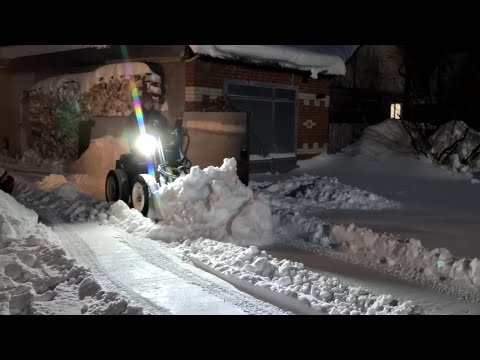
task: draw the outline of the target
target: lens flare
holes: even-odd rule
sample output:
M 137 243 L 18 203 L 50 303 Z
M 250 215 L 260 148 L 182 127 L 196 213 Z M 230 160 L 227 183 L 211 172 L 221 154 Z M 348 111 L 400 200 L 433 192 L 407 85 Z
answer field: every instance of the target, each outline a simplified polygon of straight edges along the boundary
M 139 136 L 136 141 L 136 148 L 142 153 L 147 156 L 151 156 L 157 148 L 157 141 L 155 137 L 151 135 L 147 134 L 144 134 Z
M 129 76 L 130 80 L 130 86 L 134 109 L 141 136 L 147 135 L 144 120 L 141 103 L 136 85 L 134 80 L 134 76 L 129 58 L 128 50 L 125 45 L 121 45 L 121 50 L 125 65 L 126 69 L 126 76 Z M 150 156 L 147 156 L 147 166 L 149 175 L 155 178 L 154 166 Z

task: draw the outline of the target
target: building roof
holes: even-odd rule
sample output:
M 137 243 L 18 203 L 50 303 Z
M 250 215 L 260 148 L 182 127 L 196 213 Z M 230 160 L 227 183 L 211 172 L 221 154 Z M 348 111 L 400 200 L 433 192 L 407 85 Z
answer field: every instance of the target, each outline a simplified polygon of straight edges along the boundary
M 0 46 L 0 59 L 4 60 L 8 60 L 21 57 L 32 56 L 51 53 L 81 49 L 90 48 L 104 48 L 108 45 L 14 45 L 12 46 Z
M 192 50 L 195 54 L 210 56 L 216 58 L 245 60 L 263 63 L 275 63 L 283 67 L 292 68 L 305 71 L 310 71 L 313 78 L 317 78 L 318 74 L 333 75 L 345 75 L 346 71 L 345 63 L 353 54 L 360 45 L 189 45 Z
M 246 61 L 261 64 L 273 65 L 310 72 L 312 77 L 316 78 L 319 74 L 328 75 L 345 75 L 346 71 L 345 63 L 354 53 L 360 45 L 188 45 L 195 54 L 230 60 Z M 12 46 L 0 46 L 0 66 L 16 69 L 28 69 L 32 70 L 47 67 L 54 62 L 57 69 L 74 64 L 83 66 L 97 64 L 104 64 L 107 60 L 111 61 L 123 58 L 120 46 L 110 45 L 14 45 Z M 129 51 L 131 58 L 137 61 L 153 56 L 165 56 L 172 53 L 176 56 L 183 52 L 185 45 L 129 45 Z

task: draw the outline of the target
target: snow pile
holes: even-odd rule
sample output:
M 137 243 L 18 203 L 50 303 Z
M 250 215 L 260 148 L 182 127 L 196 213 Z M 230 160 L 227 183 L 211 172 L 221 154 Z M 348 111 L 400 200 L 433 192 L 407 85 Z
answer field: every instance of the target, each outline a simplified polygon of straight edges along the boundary
M 311 71 L 312 78 L 316 79 L 318 74 L 339 75 L 345 75 L 346 71 L 345 63 L 341 56 L 325 49 L 321 52 L 306 48 L 302 48 L 285 45 L 189 45 L 195 53 L 207 55 L 217 58 L 244 58 L 258 62 L 275 63 L 284 67 L 297 69 L 307 71 Z
M 462 172 L 472 172 L 480 170 L 480 149 L 476 147 L 480 146 L 480 133 L 468 127 L 468 125 L 461 121 L 452 121 L 441 126 L 431 138 L 430 142 L 432 146 L 431 154 L 438 157 L 444 150 L 449 148 L 456 142 L 462 139 L 453 150 L 449 156 L 446 163 L 447 166 L 452 169 L 457 170 L 461 169 Z M 472 160 L 470 166 L 467 165 L 463 166 L 462 161 L 468 158 L 475 149 L 477 150 L 476 155 L 471 156 L 469 160 Z
M 412 272 L 435 282 L 446 281 L 452 284 L 478 292 L 480 288 L 480 262 L 479 258 L 469 259 L 455 257 L 446 249 L 442 248 L 430 250 L 424 248 L 418 239 L 403 239 L 397 235 L 376 233 L 369 229 L 356 227 L 353 223 L 348 226 L 342 225 L 334 225 L 331 230 L 331 236 L 334 242 L 342 244 L 341 251 L 368 262 L 386 266 L 400 272 Z
M 113 137 L 109 135 L 105 137 L 91 140 L 89 146 L 79 159 L 73 163 L 73 169 L 75 173 L 86 174 L 95 177 L 101 178 L 102 188 L 109 170 L 115 169 L 115 162 L 119 159 L 121 155 L 129 152 L 130 148 L 128 142 L 122 138 Z
M 294 213 L 288 210 L 278 209 L 274 215 L 274 225 L 277 230 L 277 234 L 281 235 L 290 242 L 291 241 L 299 241 L 316 244 L 324 248 L 337 248 L 342 244 L 341 241 L 331 235 L 331 225 L 314 217 L 306 217 L 298 213 Z
M 154 228 L 155 222 L 152 220 L 143 216 L 139 211 L 129 208 L 129 206 L 120 200 L 110 206 L 107 211 L 103 212 L 92 211 L 91 216 L 93 215 L 99 221 L 101 225 L 105 225 L 110 224 L 122 229 L 130 233 L 133 233 L 139 236 L 144 237 L 148 235 L 150 231 Z
M 272 224 L 270 209 L 253 198 L 253 191 L 240 182 L 236 173 L 236 159 L 225 159 L 220 168 L 211 166 L 202 170 L 198 167 L 192 167 L 189 174 L 162 188 L 154 195 L 158 213 L 162 219 L 162 224 L 159 229 L 150 231 L 149 237 L 171 240 L 177 240 L 203 236 L 220 240 L 225 239 L 232 235 L 236 242 L 242 244 L 246 243 L 264 245 L 271 243 L 272 239 Z
M 59 242 L 52 230 L 39 222 L 37 214 L 21 205 L 11 196 L 0 191 L 0 230 L 0 314 L 44 314 L 61 313 L 62 309 L 57 303 L 56 297 L 62 298 L 69 297 L 74 299 L 72 306 L 78 308 L 78 313 L 121 314 L 142 314 L 142 308 L 132 307 L 115 293 L 105 293 L 100 286 L 92 276 L 90 270 L 77 264 L 74 259 L 68 258 L 64 250 L 58 246 Z
M 353 144 L 348 146 L 341 151 L 344 153 L 350 155 L 362 155 L 373 158 L 385 157 L 394 153 L 400 153 L 413 154 L 414 149 L 411 143 L 411 139 L 408 133 L 405 129 L 400 120 L 392 119 L 388 119 L 380 123 L 365 128 L 359 140 Z
M 46 187 L 51 186 L 50 191 L 52 192 L 47 192 L 31 187 L 25 183 L 19 182 L 14 191 L 14 195 L 19 202 L 35 208 L 38 211 L 51 211 L 66 221 L 70 222 L 77 221 L 92 221 L 96 220 L 101 221 L 106 215 L 105 213 L 110 206 L 107 202 L 101 201 L 83 193 L 78 192 L 72 184 L 68 183 L 59 184 L 57 180 L 54 181 L 42 179 Z M 104 214 L 99 218 L 100 213 Z
M 480 292 L 480 260 L 476 258 L 472 259 L 454 257 L 449 250 L 442 248 L 430 250 L 425 248 L 419 240 L 413 238 L 405 239 L 398 235 L 377 233 L 369 229 L 358 227 L 354 225 L 330 224 L 313 217 L 306 217 L 285 209 L 278 209 L 274 215 L 274 225 L 280 240 L 292 246 L 300 244 L 301 248 L 329 250 L 351 257 L 363 264 L 372 265 L 376 268 L 384 268 L 398 275 L 406 274 L 415 278 L 420 277 L 436 283 L 442 282 L 477 292 Z
M 49 192 L 58 189 L 61 185 L 69 183 L 63 175 L 54 174 L 50 174 L 42 179 L 38 184 L 39 188 L 43 191 Z
M 201 261 L 216 270 L 272 292 L 285 295 L 301 302 L 305 305 L 321 314 L 341 315 L 358 315 L 362 314 L 375 315 L 395 315 L 420 313 L 420 310 L 409 301 L 402 302 L 389 295 L 375 295 L 362 288 L 350 286 L 340 281 L 335 277 L 331 278 L 309 270 L 301 263 L 277 259 L 253 246 L 247 248 L 201 238 L 194 241 L 186 240 L 178 249 L 182 256 Z
M 227 241 L 233 241 L 240 244 L 266 245 L 272 243 L 273 221 L 269 206 L 254 198 L 252 190 L 239 181 L 236 171 L 236 159 L 225 159 L 221 167 L 209 167 L 203 170 L 196 166 L 191 168 L 190 173 L 159 189 L 152 195 L 150 216 L 160 221 L 157 223 L 144 217 L 137 210 L 131 209 L 121 200 L 110 206 L 105 202 L 76 191 L 72 184 L 64 184 L 51 193 L 46 193 L 29 187 L 25 184 L 19 184 L 16 191 L 16 197 L 20 202 L 32 204 L 36 209 L 53 211 L 67 221 L 97 221 L 101 224 L 113 224 L 129 232 L 157 240 L 178 241 L 202 236 Z M 51 184 L 49 179 L 44 179 L 45 184 Z
M 190 173 L 161 188 L 153 194 L 153 216 L 161 221 L 155 225 L 149 220 L 144 218 L 137 212 L 128 208 L 124 203 L 120 201 L 113 205 L 109 211 L 109 221 L 115 223 L 119 221 L 119 226 L 124 228 L 129 232 L 139 233 L 153 239 L 168 241 L 176 241 L 203 236 L 221 240 L 232 240 L 240 244 L 247 244 L 266 245 L 272 242 L 272 219 L 269 207 L 254 198 L 252 190 L 247 187 L 240 182 L 236 173 L 236 159 L 225 159 L 223 164 L 220 168 L 211 166 L 203 170 L 196 166 L 191 168 Z
M 355 209 L 370 210 L 393 209 L 401 207 L 399 203 L 369 192 L 341 183 L 335 178 L 321 177 L 304 174 L 287 180 L 269 184 L 263 184 L 251 182 L 250 187 L 255 191 L 259 198 L 268 199 L 272 207 L 282 209 L 286 208 L 293 209 L 305 209 L 305 207 L 311 207 L 327 209 Z
M 439 127 L 435 134 L 428 139 L 431 146 L 429 153 L 429 158 L 438 158 L 446 149 L 448 154 L 446 160 L 440 159 L 449 169 L 465 172 L 474 172 L 480 170 L 480 133 L 468 127 L 468 125 L 461 121 L 452 121 Z M 411 139 L 408 133 L 405 129 L 401 121 L 393 119 L 388 119 L 378 124 L 367 127 L 358 141 L 342 150 L 343 153 L 350 155 L 363 155 L 373 159 L 388 157 L 394 153 L 407 154 L 413 154 L 415 151 L 411 143 Z M 412 136 L 417 137 L 418 133 L 414 130 L 414 126 L 410 125 L 412 132 Z M 471 165 L 463 165 L 462 161 L 467 159 L 471 160 Z

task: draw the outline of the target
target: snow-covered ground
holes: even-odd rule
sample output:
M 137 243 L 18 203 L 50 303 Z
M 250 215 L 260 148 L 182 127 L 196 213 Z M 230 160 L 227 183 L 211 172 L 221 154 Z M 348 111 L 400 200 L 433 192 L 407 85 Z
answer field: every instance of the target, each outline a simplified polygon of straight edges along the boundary
M 480 292 L 480 244 L 479 240 L 480 224 L 477 219 L 480 212 L 479 189 L 471 174 L 457 174 L 446 168 L 438 168 L 428 159 L 417 160 L 408 150 L 408 135 L 403 132 L 400 124 L 393 124 L 391 120 L 368 129 L 361 140 L 346 149 L 347 154 L 321 155 L 313 159 L 299 162 L 300 168 L 290 174 L 280 175 L 254 175 L 260 194 L 267 192 L 270 187 L 274 189 L 272 205 L 272 211 L 289 239 L 295 238 L 323 245 L 335 246 L 337 251 L 361 261 L 398 274 L 410 274 L 410 278 L 428 279 L 438 284 L 447 284 L 460 287 L 477 294 Z M 320 177 L 336 177 L 343 183 L 375 194 L 379 199 L 389 199 L 389 203 L 400 205 L 377 209 L 369 203 L 366 196 L 358 208 L 342 201 L 339 205 L 325 200 L 335 199 L 335 195 L 321 196 L 322 202 L 317 205 L 298 206 L 311 191 L 315 194 L 323 191 L 323 186 L 315 186 L 306 190 L 301 188 L 300 201 L 289 204 L 281 195 L 288 195 L 284 190 L 290 187 L 298 188 L 298 179 L 307 178 L 315 179 Z
M 206 310 L 198 309 L 198 303 L 206 300 L 207 294 L 198 294 L 203 300 L 196 298 L 193 304 L 186 300 L 174 306 L 178 300 L 169 293 L 181 282 L 173 273 L 166 277 L 157 267 L 164 268 L 169 253 L 178 257 L 176 266 L 168 266 L 169 271 L 182 266 L 178 261 L 197 260 L 212 268 L 211 272 L 219 271 L 244 283 L 240 285 L 230 278 L 225 279 L 240 288 L 251 284 L 259 288 L 253 293 L 262 298 L 269 298 L 274 305 L 302 313 L 337 314 L 402 314 L 421 313 L 421 309 L 410 302 L 396 299 L 389 295 L 376 295 L 360 287 L 353 287 L 342 283 L 333 277 L 323 276 L 304 268 L 303 264 L 276 259 L 255 247 L 246 247 L 203 238 L 170 243 L 167 247 L 162 240 L 155 245 L 151 239 L 145 239 L 157 225 L 135 210 L 129 209 L 120 201 L 110 207 L 105 203 L 76 192 L 71 184 L 65 184 L 49 195 L 22 184 L 16 197 L 22 201 L 28 201 L 46 214 L 58 213 L 73 221 L 84 220 L 73 225 L 63 225 L 62 242 L 65 244 L 74 243 L 69 234 L 75 233 L 80 236 L 95 254 L 102 267 L 108 269 L 109 277 L 116 273 L 120 282 L 126 287 L 175 313 L 200 313 L 213 311 L 211 306 Z M 213 313 L 250 313 L 251 305 L 237 304 L 237 308 L 219 308 L 217 304 Z M 183 285 L 184 295 L 190 295 L 200 290 Z M 155 258 L 149 260 L 150 264 L 143 264 L 146 254 Z M 267 313 L 273 313 L 269 307 L 264 305 L 261 309 Z M 137 250 L 133 254 L 121 241 Z M 76 213 L 68 208 L 82 209 Z M 259 313 L 257 304 L 253 313 Z M 94 222 L 87 222 L 86 216 L 90 213 L 89 220 Z M 115 230 L 119 235 L 110 236 Z M 174 296 L 181 296 L 178 289 Z M 268 297 L 265 292 L 275 295 Z M 132 278 L 127 275 L 132 270 Z M 297 304 L 292 306 L 292 301 Z
M 237 180 L 234 160 L 226 160 L 221 168 L 195 169 L 182 180 L 164 188 L 156 197 L 162 205 L 157 208 L 160 219 L 158 223 L 142 216 L 138 211 L 130 209 L 121 201 L 112 205 L 79 192 L 61 176 L 51 175 L 38 184 L 45 192 L 24 183 L 18 184 L 15 195 L 18 200 L 30 205 L 49 218 L 60 218 L 77 224 L 53 228 L 62 231 L 63 244 L 72 249 L 79 243 L 86 244 L 95 254 L 94 266 L 106 269 L 109 276 L 118 272 L 116 283 L 124 284 L 114 289 L 121 293 L 126 287 L 125 297 L 132 291 L 140 296 L 144 296 L 147 284 L 152 291 L 165 281 L 160 274 L 152 277 L 157 282 L 157 286 L 150 280 L 141 287 L 133 287 L 128 268 L 118 268 L 119 264 L 129 264 L 135 257 L 133 270 L 149 267 L 152 274 L 157 270 L 146 265 L 142 267 L 142 260 L 111 236 L 112 230 L 123 231 L 122 239 L 132 247 L 137 245 L 137 251 L 152 255 L 151 239 L 145 243 L 144 238 L 160 240 L 159 244 L 171 243 L 170 252 L 182 260 L 191 260 L 198 266 L 217 275 L 226 276 L 225 280 L 261 298 L 265 298 L 278 307 L 301 313 L 350 314 L 418 313 L 423 311 L 407 300 L 395 299 L 387 294 L 375 294 L 357 286 L 350 286 L 328 276 L 306 270 L 301 263 L 290 264 L 287 260 L 276 259 L 255 247 L 243 246 L 249 243 L 265 246 L 273 243 L 273 222 L 268 205 L 253 198 L 253 192 Z M 163 306 L 169 303 L 164 292 L 160 298 L 167 302 L 162 304 L 157 295 L 151 295 L 149 300 Z M 186 308 L 176 309 L 179 313 L 192 311 L 192 306 L 187 304 Z M 85 252 L 70 250 L 81 258 Z M 164 247 L 163 256 L 170 250 L 164 245 L 158 245 Z M 205 235 L 212 236 L 215 240 L 203 239 Z M 69 234 L 75 233 L 80 240 L 72 238 Z M 240 312 L 249 312 L 240 306 Z M 98 270 L 100 279 L 104 272 Z M 225 310 L 235 313 L 235 309 Z
M 9 195 L 0 190 L 0 255 L 0 314 L 130 314 L 142 314 L 142 308 L 130 305 L 127 301 L 114 292 L 104 291 L 89 269 L 80 265 L 73 259 L 68 256 L 61 246 L 61 242 L 56 233 L 52 232 L 50 228 L 38 222 L 38 216 L 34 211 L 26 208 Z
M 302 263 L 289 263 L 287 259 L 278 259 L 253 247 L 236 245 L 231 243 L 257 242 L 260 237 L 262 246 L 271 243 L 264 240 L 265 218 L 261 221 L 250 215 L 261 214 L 255 209 L 246 211 L 247 216 L 242 216 L 243 204 L 252 201 L 252 191 L 243 186 L 234 175 L 234 164 L 227 161 L 222 168 L 211 168 L 205 171 L 195 170 L 183 181 L 165 189 L 159 198 L 168 211 L 163 212 L 159 209 L 161 221 L 156 223 L 120 202 L 112 205 L 78 192 L 64 177 L 51 175 L 39 183 L 40 187 L 51 192 L 46 193 L 22 183 L 17 187 L 16 196 L 19 201 L 30 204 L 43 213 L 54 213 L 69 222 L 81 222 L 68 230 L 80 234 L 87 232 L 89 236 L 79 235 L 98 257 L 111 259 L 101 267 L 109 269 L 111 261 L 121 264 L 122 252 L 130 262 L 135 254 L 122 249 L 117 240 L 104 234 L 113 232 L 96 224 L 123 232 L 124 241 L 143 244 L 138 248 L 145 253 L 151 253 L 149 242 L 141 239 L 146 238 L 172 242 L 171 251 L 183 260 L 190 260 L 205 270 L 210 271 L 239 287 L 245 286 L 258 297 L 268 299 L 277 306 L 299 312 L 370 314 L 375 313 L 420 313 L 422 309 L 401 296 L 397 298 L 377 291 L 373 293 L 365 288 L 350 285 L 316 271 L 305 269 Z M 331 237 L 331 226 L 318 220 L 302 223 L 303 217 L 298 214 L 276 214 L 271 221 L 278 227 L 273 236 L 277 239 L 286 234 L 289 240 L 298 240 L 296 230 L 324 235 L 325 240 L 318 243 L 324 248 L 346 243 Z M 328 208 L 342 206 L 349 197 L 363 199 L 372 208 L 390 206 L 395 208 L 398 204 L 337 182 L 313 177 L 301 177 L 305 181 L 326 185 L 330 200 Z M 225 219 L 237 216 L 243 221 L 237 221 L 237 238 L 228 234 L 234 234 L 235 222 L 218 219 L 212 222 L 217 213 L 231 214 Z M 305 197 L 306 204 L 311 207 L 320 194 Z M 296 179 L 288 189 L 296 190 L 303 182 Z M 130 289 L 131 282 L 120 276 L 126 287 Z M 135 261 L 135 268 L 142 267 L 140 258 Z M 183 308 L 175 311 L 191 311 L 193 307 L 185 305 L 187 309 Z M 111 274 L 116 271 L 125 272 L 115 267 L 107 271 Z M 273 187 L 269 186 L 270 190 L 275 189 L 286 190 L 283 186 Z M 115 253 L 118 257 L 115 262 L 108 253 Z M 215 240 L 199 238 L 206 235 L 213 236 Z M 283 264 L 287 264 L 288 275 L 284 274 Z M 237 261 L 241 256 L 246 257 L 241 265 Z M 263 184 L 256 184 L 252 187 L 257 190 Z M 269 204 L 265 198 L 257 203 Z M 163 277 L 159 275 L 152 277 L 158 281 Z M 157 287 L 150 281 L 151 289 Z M 153 301 L 160 301 L 153 294 Z M 302 278 L 296 277 L 301 270 Z M 264 226 L 251 226 L 260 223 Z M 283 208 L 289 208 L 284 202 Z M 283 221 L 283 226 L 277 225 Z
M 272 292 L 294 298 L 310 308 L 321 313 L 334 315 L 387 314 L 409 314 L 420 313 L 420 309 L 416 308 L 410 300 L 401 302 L 389 295 L 375 295 L 363 288 L 350 286 L 340 281 L 335 277 L 328 277 L 306 269 L 304 264 L 287 260 L 274 258 L 265 251 L 261 251 L 255 246 L 244 248 L 234 244 L 228 244 L 201 238 L 194 241 L 187 241 L 178 248 L 183 249 L 183 255 L 203 262 L 223 274 L 232 276 Z
M 235 162 L 227 159 L 221 168 L 192 169 L 191 173 L 155 193 L 150 220 L 120 201 L 112 205 L 82 192 L 95 193 L 80 185 L 91 176 L 52 174 L 33 186 L 20 180 L 14 195 L 22 203 L 27 204 L 56 222 L 54 230 L 63 234 L 63 246 L 92 269 L 102 284 L 138 302 L 147 312 L 188 313 L 312 313 L 327 314 L 480 313 L 480 245 L 478 241 L 479 187 L 472 180 L 472 174 L 459 174 L 434 166 L 429 159 L 418 160 L 407 149 L 407 145 L 393 120 L 379 126 L 388 127 L 387 138 L 378 139 L 379 131 L 368 130 L 363 140 L 346 150 L 347 154 L 321 155 L 313 159 L 299 162 L 300 168 L 290 174 L 254 176 L 249 188 L 240 183 L 235 173 Z M 226 301 L 234 306 L 195 305 L 187 300 L 175 308 L 175 294 L 198 293 L 205 303 L 215 304 Z M 194 277 L 204 292 L 186 285 Z M 231 284 L 249 295 L 232 292 Z M 206 285 L 216 281 L 215 290 Z M 156 274 L 148 279 L 147 273 Z

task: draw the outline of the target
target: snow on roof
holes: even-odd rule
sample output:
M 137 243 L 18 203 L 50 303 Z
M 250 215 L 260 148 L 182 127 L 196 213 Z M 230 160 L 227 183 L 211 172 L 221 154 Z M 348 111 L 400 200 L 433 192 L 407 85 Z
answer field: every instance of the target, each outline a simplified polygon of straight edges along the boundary
M 57 76 L 47 78 L 35 84 L 30 90 L 40 90 L 44 92 L 55 92 L 66 83 L 70 82 L 74 82 L 78 83 L 81 93 L 87 92 L 102 79 L 106 80 L 114 78 L 118 78 L 127 77 L 133 75 L 137 75 L 152 74 L 152 82 L 161 82 L 160 76 L 156 74 L 149 68 L 147 64 L 140 62 L 132 62 L 130 63 L 119 63 L 102 66 L 91 72 L 68 74 Z
M 358 47 L 358 45 L 337 45 L 333 46 L 327 45 L 189 45 L 194 53 L 206 55 L 218 58 L 245 58 L 259 62 L 273 62 L 284 67 L 293 68 L 311 72 L 313 78 L 317 78 L 318 74 L 335 75 L 345 75 L 346 71 L 345 62 L 353 53 Z

